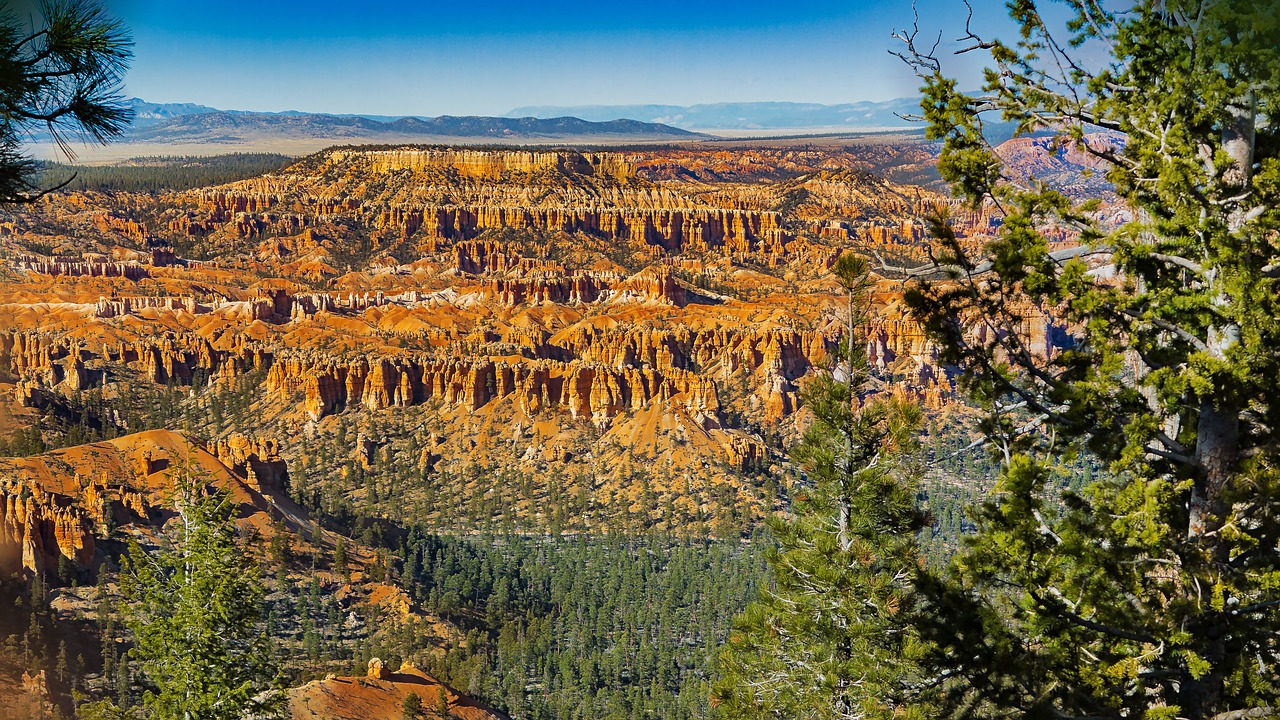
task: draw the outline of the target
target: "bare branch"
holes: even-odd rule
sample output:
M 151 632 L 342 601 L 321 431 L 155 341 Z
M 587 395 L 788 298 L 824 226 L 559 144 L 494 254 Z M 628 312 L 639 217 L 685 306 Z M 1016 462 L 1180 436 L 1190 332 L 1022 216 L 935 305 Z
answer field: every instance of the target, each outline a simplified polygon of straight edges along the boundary
M 941 32 L 929 52 L 921 52 L 916 45 L 916 39 L 919 33 L 919 13 L 915 0 L 912 4 L 913 20 L 910 31 L 893 29 L 891 36 L 905 45 L 905 51 L 888 50 L 889 53 L 899 58 L 919 73 L 922 68 L 932 74 L 937 74 L 941 72 L 941 64 L 936 55 L 936 50 L 941 38 Z
M 1185 268 L 1202 277 L 1207 274 L 1205 268 L 1191 260 L 1178 256 L 1159 253 L 1151 253 L 1149 256 L 1159 261 Z
M 1277 714 L 1277 709 L 1269 706 L 1259 707 L 1230 711 L 1221 713 L 1212 717 L 1211 720 L 1252 720 L 1271 717 Z
M 1198 465 L 1194 458 L 1186 455 L 1168 451 L 1160 448 L 1148 445 L 1145 450 L 1152 455 L 1181 464 L 1190 466 L 1194 466 Z
M 1187 456 L 1188 452 L 1184 446 L 1171 438 L 1164 431 L 1157 431 L 1155 438 L 1163 444 L 1167 448 L 1176 453 Z
M 967 15 L 965 23 L 965 35 L 957 39 L 960 41 L 971 40 L 973 44 L 954 53 L 960 55 L 977 50 L 988 50 L 997 46 L 997 42 L 985 41 L 970 30 L 974 12 L 970 0 L 963 0 L 967 10 Z
M 1233 611 L 1232 614 L 1249 614 L 1273 607 L 1280 606 L 1280 600 L 1272 600 L 1253 604 Z
M 1153 317 L 1147 317 L 1139 311 L 1127 308 L 1116 308 L 1112 306 L 1107 306 L 1112 311 L 1131 318 L 1147 322 L 1160 329 L 1171 333 L 1191 344 L 1198 350 L 1202 352 L 1209 352 L 1208 346 L 1196 336 L 1180 326 L 1162 319 Z
M 930 263 L 916 267 L 910 267 L 888 264 L 875 250 L 871 250 L 883 271 L 903 275 L 904 279 L 925 277 L 942 273 L 964 274 L 976 276 L 991 272 L 994 268 L 994 261 L 987 259 L 971 268 L 950 264 Z M 1114 253 L 1114 248 L 1107 246 L 1095 246 L 1082 245 L 1072 248 L 1050 252 L 1046 255 L 1050 260 L 1059 263 L 1070 259 L 1095 255 L 1108 255 Z

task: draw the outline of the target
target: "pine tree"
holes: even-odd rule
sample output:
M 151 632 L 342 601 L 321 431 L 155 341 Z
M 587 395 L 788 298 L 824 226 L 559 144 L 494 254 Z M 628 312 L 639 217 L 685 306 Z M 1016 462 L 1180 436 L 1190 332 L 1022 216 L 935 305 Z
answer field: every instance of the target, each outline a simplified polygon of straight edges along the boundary
M 8 2 L 0 10 L 0 132 L 0 203 L 30 203 L 74 178 L 58 178 L 59 184 L 51 188 L 39 188 L 35 163 L 22 152 L 22 144 L 29 132 L 43 126 L 63 152 L 70 157 L 68 133 L 102 142 L 121 133 L 132 116 L 121 95 L 121 80 L 132 56 L 132 42 L 126 29 L 92 0 L 51 0 L 35 4 L 37 20 L 15 12 Z
M 402 715 L 405 720 L 415 720 L 421 717 L 423 708 L 421 697 L 416 693 L 411 691 L 406 695 L 402 705 Z
M 972 207 L 1001 215 L 997 235 L 980 255 L 967 251 L 944 216 L 931 223 L 941 249 L 936 263 L 901 271 L 919 281 L 907 300 L 942 349 L 942 362 L 960 367 L 972 397 L 989 413 L 982 427 L 1002 468 L 997 488 L 976 511 L 979 532 L 946 574 L 922 578 L 921 631 L 934 645 L 928 662 L 945 693 L 945 715 L 960 717 L 1244 719 L 1280 714 L 1280 353 L 1280 123 L 1280 24 L 1273 4 L 1246 0 L 1141 0 L 1122 13 L 1094 0 L 1072 0 L 1065 32 L 1050 23 L 1035 0 L 1008 4 L 1021 32 L 1014 45 L 968 35 L 969 52 L 989 51 L 992 64 L 980 96 L 966 96 L 909 32 L 903 54 L 924 80 L 929 137 L 944 141 L 938 169 Z M 1126 212 L 1100 214 L 1098 201 L 1083 202 L 1009 171 L 985 138 L 983 117 L 996 112 L 1023 131 L 1041 130 L 1102 165 Z M 1109 470 L 1079 492 L 1055 501 L 1046 489 L 1080 451 L 1090 453 Z M 1042 313 L 1067 326 L 1075 340 L 1052 353 L 1031 344 L 1027 320 Z M 1080 247 L 1051 251 L 1047 234 L 1076 232 Z M 1083 45 L 1112 53 L 1102 65 L 1089 64 Z
M 283 699 L 275 686 L 276 673 L 269 651 L 269 640 L 262 632 L 264 592 L 258 569 L 248 553 L 237 545 L 233 503 L 224 491 L 207 492 L 201 479 L 180 468 L 176 475 L 174 505 L 178 513 L 177 534 L 173 547 L 148 554 L 135 542 L 131 544 L 119 576 L 127 624 L 135 644 L 130 654 L 141 670 L 144 690 L 141 703 L 148 717 L 158 720 L 227 719 L 278 717 Z
M 720 679 L 712 692 L 718 715 L 725 718 L 890 718 L 918 707 L 900 707 L 896 681 L 912 675 L 917 642 L 904 622 L 913 601 L 910 588 L 918 560 L 914 536 L 925 520 L 916 502 L 908 459 L 921 418 L 920 408 L 901 398 L 874 394 L 861 345 L 850 333 L 838 372 L 817 377 L 807 388 L 803 399 L 815 417 L 793 454 L 808 473 L 809 485 L 796 491 L 791 517 L 771 519 L 769 525 L 779 546 L 767 559 L 773 582 L 738 620 L 719 658 Z M 849 296 L 849 328 L 855 329 L 862 318 L 868 288 L 865 262 L 846 253 L 835 269 Z
M 437 696 L 435 706 L 436 714 L 442 720 L 446 720 L 452 716 L 449 698 L 447 693 L 443 686 L 437 686 Z
M 268 548 L 268 555 L 277 575 L 285 574 L 293 555 L 292 550 L 291 536 L 283 519 L 277 519 L 272 526 L 272 533 Z
M 346 580 L 350 580 L 345 540 L 343 537 L 339 536 L 335 545 L 333 565 L 334 571 L 340 575 Z

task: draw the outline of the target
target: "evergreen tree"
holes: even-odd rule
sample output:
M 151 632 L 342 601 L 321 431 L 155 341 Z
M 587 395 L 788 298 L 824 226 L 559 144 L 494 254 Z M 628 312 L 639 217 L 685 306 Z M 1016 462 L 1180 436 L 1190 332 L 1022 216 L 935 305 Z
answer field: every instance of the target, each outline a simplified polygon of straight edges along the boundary
M 946 715 L 959 717 L 1244 719 L 1280 714 L 1280 388 L 1280 243 L 1280 22 L 1274 4 L 1245 0 L 1141 0 L 1122 13 L 1094 0 L 1069 0 L 1071 19 L 1061 32 L 1032 0 L 1008 3 L 1021 32 L 1015 44 L 968 36 L 969 52 L 989 51 L 992 63 L 980 96 L 961 94 L 933 53 L 915 45 L 915 32 L 902 34 L 906 58 L 923 78 L 929 137 L 944 141 L 938 170 L 973 207 L 1001 215 L 997 234 L 980 256 L 967 250 L 943 216 L 932 223 L 942 249 L 936 263 L 902 271 L 919 280 L 907 300 L 942 348 L 943 361 L 960 367 L 973 397 L 989 412 L 983 427 L 1002 469 L 996 490 L 976 511 L 978 534 L 944 575 L 923 577 L 920 628 L 934 646 L 928 662 L 944 690 Z M 1128 213 L 1111 213 L 1008 171 L 983 134 L 986 112 L 997 112 L 1024 131 L 1043 130 L 1101 164 Z M 1058 503 L 1046 489 L 1077 452 L 1091 452 L 1110 472 Z M 1028 316 L 1041 311 L 1068 325 L 1076 341 L 1047 353 L 1027 336 Z M 1080 247 L 1050 252 L 1048 233 L 1076 232 Z M 1084 45 L 1112 53 L 1106 63 L 1091 66 Z
M 405 720 L 415 720 L 421 717 L 423 709 L 421 697 L 416 693 L 411 691 L 406 695 L 402 704 L 402 715 Z
M 135 542 L 131 544 L 120 574 L 127 625 L 136 644 L 130 653 L 141 669 L 143 685 L 142 705 L 147 717 L 157 720 L 221 720 L 278 717 L 284 700 L 275 685 L 276 673 L 263 630 L 264 591 L 257 566 L 235 540 L 234 506 L 228 494 L 219 490 L 208 494 L 202 481 L 180 468 L 175 480 L 178 535 L 173 547 L 148 554 Z
M 287 567 L 292 558 L 292 549 L 291 536 L 283 519 L 277 519 L 272 526 L 272 534 L 268 546 L 268 555 L 277 575 L 287 572 Z
M 917 561 L 915 534 L 924 522 L 908 472 L 908 458 L 921 418 L 920 408 L 901 398 L 874 395 L 861 344 L 850 332 L 839 374 L 820 375 L 808 387 L 804 398 L 815 419 L 792 454 L 806 469 L 810 485 L 796 492 L 791 516 L 769 521 L 779 547 L 767 559 L 773 582 L 739 618 L 719 659 L 720 678 L 713 691 L 719 716 L 727 718 L 891 718 L 900 714 L 899 679 L 913 675 L 918 643 L 904 622 L 913 601 L 910 589 Z M 849 330 L 861 323 L 867 288 L 866 262 L 846 253 L 837 264 L 835 272 L 849 294 Z
M 333 565 L 334 571 L 349 581 L 350 578 L 347 557 L 346 547 L 344 538 L 339 536 L 336 542 Z
M 437 716 L 443 720 L 446 720 L 452 716 L 450 708 L 450 702 L 446 691 L 443 686 L 437 686 L 436 711 Z
M 0 5 L 0 193 L 0 203 L 31 203 L 51 190 L 36 185 L 36 164 L 22 152 L 22 143 L 28 132 L 42 126 L 69 157 L 68 132 L 101 142 L 121 133 L 133 115 L 120 96 L 121 80 L 132 56 L 132 42 L 126 29 L 92 0 L 48 0 L 35 4 L 39 19 L 33 20 L 16 12 L 8 1 Z M 62 178 L 53 189 L 66 185 L 75 175 Z

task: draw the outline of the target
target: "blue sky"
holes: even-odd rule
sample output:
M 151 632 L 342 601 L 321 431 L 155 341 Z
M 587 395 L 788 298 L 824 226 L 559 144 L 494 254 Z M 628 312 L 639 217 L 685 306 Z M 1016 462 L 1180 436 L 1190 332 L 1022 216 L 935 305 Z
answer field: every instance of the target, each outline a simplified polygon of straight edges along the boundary
M 579 2 L 492 0 L 354 2 L 210 0 L 113 0 L 108 8 L 133 29 L 136 57 L 126 81 L 126 93 L 155 102 L 192 102 L 232 109 L 384 114 L 500 114 L 518 106 L 644 103 L 685 104 L 737 101 L 790 101 L 832 103 L 911 96 L 918 85 L 898 60 L 888 55 L 892 29 L 911 23 L 911 0 L 795 0 L 788 2 L 673 0 Z M 964 7 L 960 0 L 919 0 L 923 26 L 952 39 L 963 25 Z M 993 0 L 975 0 L 979 26 L 995 28 L 1004 4 Z M 957 74 L 973 72 L 957 59 Z

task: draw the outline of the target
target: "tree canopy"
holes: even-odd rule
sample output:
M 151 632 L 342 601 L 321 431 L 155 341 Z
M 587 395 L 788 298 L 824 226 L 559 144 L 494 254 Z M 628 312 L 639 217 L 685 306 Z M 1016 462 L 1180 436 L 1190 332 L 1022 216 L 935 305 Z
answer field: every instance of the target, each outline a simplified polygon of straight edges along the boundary
M 1014 0 L 1008 7 L 1021 32 L 1012 43 L 967 34 L 967 52 L 988 54 L 990 65 L 980 94 L 962 94 L 937 55 L 905 31 L 903 55 L 923 80 L 922 115 L 930 138 L 943 141 L 939 170 L 971 207 L 992 207 L 1001 218 L 995 236 L 979 254 L 967 249 L 942 214 L 931 223 L 941 251 L 923 268 L 884 268 L 912 278 L 908 302 L 987 415 L 982 428 L 1003 466 L 998 487 L 975 512 L 980 530 L 945 574 L 921 577 L 919 629 L 934 646 L 929 663 L 951 717 L 1176 718 L 1273 717 L 1280 692 L 1280 472 L 1278 460 L 1280 349 L 1280 21 L 1273 4 L 1242 0 L 1143 0 L 1120 12 L 1096 0 L 1069 0 L 1066 25 L 1054 26 L 1040 1 Z M 1045 134 L 1101 163 L 1123 206 L 1120 213 L 1011 173 L 983 133 L 992 116 Z M 1089 452 L 1109 467 L 1105 478 L 1057 502 L 1047 488 L 1064 457 Z M 1047 317 L 1064 324 L 1073 340 L 1046 349 L 1033 345 L 1031 324 Z M 1066 231 L 1079 246 L 1052 250 L 1047 235 Z

